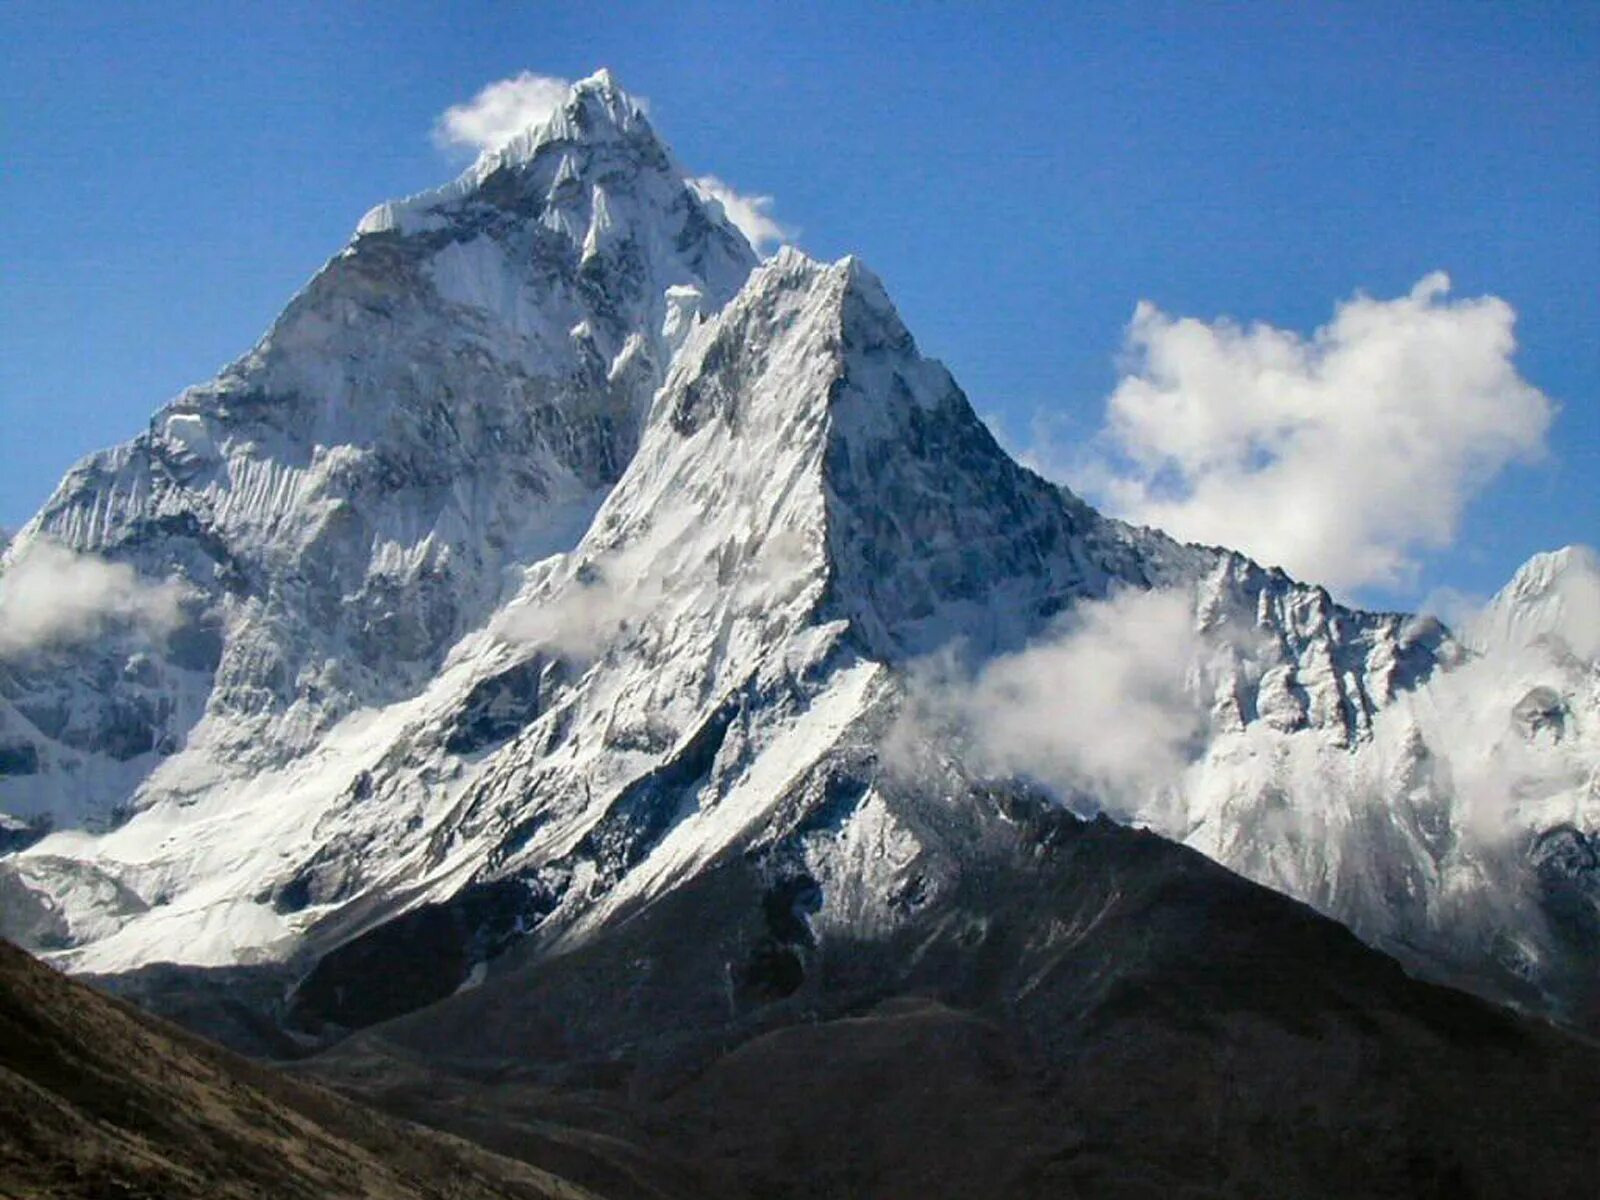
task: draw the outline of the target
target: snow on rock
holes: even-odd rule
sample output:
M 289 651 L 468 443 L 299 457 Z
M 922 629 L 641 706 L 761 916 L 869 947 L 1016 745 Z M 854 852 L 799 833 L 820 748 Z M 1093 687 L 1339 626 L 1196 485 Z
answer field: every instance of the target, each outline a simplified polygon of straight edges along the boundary
M 1599 1011 L 1593 951 L 1600 925 L 1600 663 L 1572 652 L 1600 631 L 1589 614 L 1592 556 L 1571 551 L 1534 558 L 1468 632 L 1470 648 L 1439 640 L 1426 621 L 1412 622 L 1401 638 L 1369 647 L 1367 682 L 1328 663 L 1315 673 L 1283 664 L 1279 648 L 1257 649 L 1249 672 L 1261 672 L 1256 721 L 1210 731 L 1202 749 L 1162 793 L 1135 798 L 1124 815 L 1194 847 L 1252 879 L 1305 900 L 1420 969 L 1446 980 L 1588 1021 Z M 1428 648 L 1434 669 L 1422 675 L 1414 662 L 1417 648 Z M 1353 718 L 1339 736 L 1340 708 Z
M 1581 660 L 1600 660 L 1600 553 L 1588 546 L 1575 545 L 1531 558 L 1466 631 L 1469 639 L 1483 648 L 1518 648 L 1549 640 Z

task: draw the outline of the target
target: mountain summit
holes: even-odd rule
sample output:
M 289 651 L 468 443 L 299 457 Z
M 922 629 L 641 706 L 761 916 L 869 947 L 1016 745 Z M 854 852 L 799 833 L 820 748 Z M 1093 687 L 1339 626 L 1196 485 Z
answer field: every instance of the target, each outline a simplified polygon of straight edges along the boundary
M 1471 639 L 1484 648 L 1530 646 L 1543 640 L 1590 663 L 1600 660 L 1600 555 L 1591 547 L 1575 545 L 1532 557 L 1474 622 L 1470 630 Z
M 515 173 L 526 170 L 550 147 L 584 148 L 588 153 L 603 149 L 613 162 L 653 162 L 667 170 L 671 156 L 651 128 L 643 107 L 617 85 L 608 69 L 603 69 L 571 86 L 565 101 L 547 116 L 527 126 L 500 147 L 482 152 L 468 170 L 450 184 L 397 201 L 386 202 L 369 211 L 357 227 L 358 234 L 424 230 L 448 221 L 448 213 L 464 201 L 471 202 L 489 179 L 503 172 Z M 564 159 L 555 176 L 572 192 L 580 177 Z
M 13 565 L 43 541 L 133 567 L 143 578 L 179 582 L 185 619 L 154 648 L 126 639 L 95 652 L 36 656 L 8 668 L 2 736 L 35 770 L 0 787 L 11 812 L 103 827 L 113 810 L 140 806 L 139 788 L 179 748 L 207 744 L 210 761 L 254 773 L 308 750 L 345 714 L 415 693 L 438 671 L 448 647 L 488 618 L 515 567 L 571 546 L 632 455 L 649 402 L 688 329 L 734 295 L 757 260 L 742 236 L 689 183 L 636 105 L 603 74 L 577 84 L 560 110 L 442 190 L 375 210 L 242 360 L 162 408 L 138 439 L 79 463 L 6 553 Z

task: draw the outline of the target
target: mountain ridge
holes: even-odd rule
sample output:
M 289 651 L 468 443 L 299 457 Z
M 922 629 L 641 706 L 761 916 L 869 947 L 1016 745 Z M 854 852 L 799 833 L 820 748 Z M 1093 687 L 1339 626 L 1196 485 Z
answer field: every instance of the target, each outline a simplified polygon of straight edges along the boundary
M 0 944 L 0 1113 L 0 1183 L 14 1196 L 151 1198 L 275 1196 L 595 1200 L 596 1194 L 543 1171 L 491 1155 L 465 1143 L 365 1110 L 307 1083 L 283 1077 L 58 975 L 6 942 Z

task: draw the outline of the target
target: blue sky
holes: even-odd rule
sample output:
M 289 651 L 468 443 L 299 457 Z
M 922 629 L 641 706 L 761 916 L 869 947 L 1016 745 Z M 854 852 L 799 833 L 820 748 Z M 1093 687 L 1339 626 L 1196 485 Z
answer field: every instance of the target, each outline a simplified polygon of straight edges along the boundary
M 1137 302 L 1209 322 L 1225 315 L 1309 334 L 1355 293 L 1401 298 L 1432 270 L 1448 271 L 1456 298 L 1494 294 L 1515 310 L 1519 375 L 1560 407 L 1537 459 L 1461 485 L 1466 504 L 1450 546 L 1411 546 L 1408 571 L 1342 589 L 1367 602 L 1410 605 L 1437 587 L 1490 592 L 1531 552 L 1600 535 L 1600 5 L 1056 5 L 991 14 L 986 6 L 394 4 L 91 5 L 21 3 L 0 7 L 8 67 L 0 81 L 0 264 L 0 525 L 21 524 L 76 457 L 134 434 L 161 402 L 245 350 L 373 203 L 439 183 L 462 166 L 429 137 L 441 111 L 521 69 L 571 78 L 608 64 L 627 88 L 650 99 L 655 122 L 687 165 L 775 199 L 774 213 L 818 257 L 858 252 L 884 279 L 925 351 L 942 358 L 1009 442 L 1071 477 L 1105 417 Z

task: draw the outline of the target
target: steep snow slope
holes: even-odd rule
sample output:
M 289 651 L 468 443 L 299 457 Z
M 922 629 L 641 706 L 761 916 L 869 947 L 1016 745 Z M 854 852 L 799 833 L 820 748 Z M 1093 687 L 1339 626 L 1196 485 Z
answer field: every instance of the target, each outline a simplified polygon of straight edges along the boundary
M 314 1019 L 361 1025 L 449 994 L 520 938 L 566 948 L 638 913 L 732 856 L 803 865 L 819 927 L 839 937 L 888 936 L 954 888 L 966 850 L 989 835 L 949 809 L 993 772 L 982 738 L 927 697 L 931 662 L 944 690 L 977 688 L 993 669 L 1069 638 L 1077 615 L 1133 592 L 1171 592 L 1186 630 L 1170 671 L 1192 718 L 1173 743 L 1179 768 L 1118 792 L 1011 761 L 1071 806 L 1147 825 L 1329 912 L 1428 971 L 1582 1015 L 1593 976 L 1596 902 L 1594 664 L 1545 638 L 1515 670 L 1490 648 L 1457 645 L 1435 621 L 1359 612 L 1225 550 L 1190 546 L 1109 520 L 1007 458 L 942 366 L 921 357 L 878 282 L 854 260 L 820 265 L 791 250 L 759 268 L 713 319 L 752 261 L 748 248 L 693 196 L 628 99 L 602 76 L 579 85 L 565 111 L 445 189 L 377 210 L 324 276 L 361 278 L 382 262 L 391 291 L 366 307 L 315 281 L 257 352 L 198 401 L 169 409 L 199 466 L 188 484 L 149 466 L 175 435 L 155 432 L 76 473 L 27 533 L 168 564 L 214 544 L 261 552 L 232 575 L 220 550 L 185 575 L 200 597 L 186 631 L 215 630 L 217 673 L 145 651 L 140 695 L 200 697 L 206 716 L 170 758 L 149 750 L 95 784 L 90 807 L 133 801 L 116 829 L 60 829 L 0 865 L 3 928 L 83 970 L 122 971 L 155 961 L 316 963 L 299 1000 Z M 92 704 L 125 702 L 127 645 L 7 676 L 6 735 L 40 748 L 31 772 L 0 780 L 8 809 L 67 815 L 106 755 L 67 755 L 26 712 L 62 680 Z M 1547 631 L 1583 604 L 1534 581 L 1502 625 Z M 1000 693 L 1049 737 L 1054 698 L 1098 681 L 1057 674 L 1042 693 Z M 348 440 L 296 467 L 282 414 Z M 208 513 L 205 536 L 150 526 L 168 507 Z M 225 489 L 217 480 L 270 469 L 270 486 Z M 406 347 L 384 330 L 405 315 Z
M 15 816 L 50 815 L 63 824 L 103 825 L 116 808 L 146 804 L 140 783 L 163 758 L 182 751 L 245 779 L 312 747 L 346 713 L 416 693 L 437 671 L 445 651 L 502 600 L 507 571 L 572 545 L 634 451 L 640 422 L 674 349 L 695 321 L 730 299 L 756 260 L 744 238 L 691 187 L 639 107 L 603 72 L 576 85 L 563 108 L 443 189 L 375 210 L 244 358 L 161 409 L 138 439 L 78 464 L 5 554 L 13 565 L 46 540 L 133 565 L 145 580 L 178 579 L 185 590 L 183 621 L 173 630 L 117 629 L 102 647 L 43 645 L 0 662 L 0 806 Z

